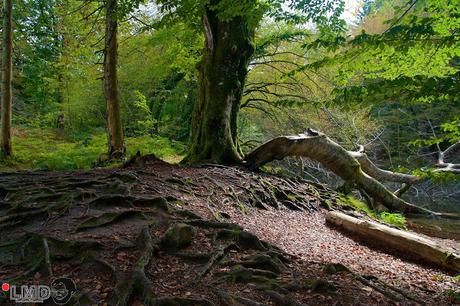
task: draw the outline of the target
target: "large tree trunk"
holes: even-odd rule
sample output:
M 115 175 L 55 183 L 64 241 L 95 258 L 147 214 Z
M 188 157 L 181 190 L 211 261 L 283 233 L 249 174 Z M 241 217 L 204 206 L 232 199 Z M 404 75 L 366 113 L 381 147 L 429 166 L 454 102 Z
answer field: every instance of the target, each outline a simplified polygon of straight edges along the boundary
M 192 123 L 191 147 L 185 162 L 191 163 L 210 162 L 229 164 L 241 162 L 241 158 L 238 151 L 237 136 L 237 125 L 238 113 L 249 62 L 254 50 L 252 42 L 254 35 L 249 26 L 245 17 L 238 16 L 224 22 L 219 19 L 216 11 L 207 9 L 202 19 L 205 35 L 205 45 L 203 58 L 199 66 L 199 89 L 198 98 L 195 104 Z
M 117 0 L 106 0 L 106 20 L 104 58 L 104 89 L 107 111 L 108 146 L 108 153 L 110 157 L 118 158 L 124 155 L 125 151 L 123 136 L 123 132 L 120 102 L 118 93 L 117 74 L 117 32 L 118 28 L 117 13 Z
M 246 158 L 246 164 L 251 168 L 257 168 L 273 160 L 280 160 L 289 156 L 300 156 L 310 158 L 319 162 L 324 166 L 345 180 L 348 185 L 361 191 L 372 200 L 382 204 L 391 211 L 400 211 L 406 213 L 416 213 L 436 215 L 440 215 L 402 200 L 384 186 L 380 181 L 391 181 L 411 184 L 421 179 L 415 176 L 395 173 L 380 169 L 367 159 L 364 153 L 348 151 L 322 133 L 308 129 L 304 134 L 296 136 L 285 136 L 276 138 L 260 146 L 250 153 Z
M 1 91 L 2 89 L 1 110 L 0 145 L 1 156 L 11 156 L 12 154 L 11 132 L 12 114 L 12 89 L 11 85 L 12 81 L 12 38 L 13 34 L 12 27 L 12 0 L 4 0 L 3 14 L 4 12 L 3 32 L 2 77 L 2 82 Z

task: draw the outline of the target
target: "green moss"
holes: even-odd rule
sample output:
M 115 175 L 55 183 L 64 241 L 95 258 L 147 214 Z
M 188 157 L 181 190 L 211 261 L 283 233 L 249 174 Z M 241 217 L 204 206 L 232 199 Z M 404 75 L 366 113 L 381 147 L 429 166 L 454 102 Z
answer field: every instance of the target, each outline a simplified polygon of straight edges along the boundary
M 406 228 L 406 220 L 404 216 L 400 214 L 394 213 L 383 212 L 379 214 L 378 218 L 386 223 L 393 225 L 399 228 Z
M 220 213 L 221 212 L 213 212 L 213 215 L 216 220 L 220 222 L 222 222 L 223 219 Z
M 168 229 L 164 235 L 161 240 L 161 244 L 167 248 L 176 249 L 180 249 L 186 247 L 190 245 L 196 233 L 195 229 L 191 226 L 183 223 L 179 223 L 172 226 Z
M 54 170 L 89 169 L 101 154 L 105 153 L 107 149 L 107 135 L 103 132 L 99 132 L 93 136 L 78 140 L 74 139 L 66 139 L 60 136 L 51 129 L 47 130 L 29 129 L 13 137 L 13 157 L 0 161 L 0 171 L 11 171 L 27 169 Z M 153 153 L 158 157 L 168 162 L 179 162 L 182 158 L 185 151 L 185 145 L 181 143 L 175 142 L 162 137 L 139 136 L 141 137 L 134 137 L 126 138 L 127 155 L 130 156 L 139 151 L 143 154 Z
M 243 203 L 238 200 L 236 203 L 238 209 L 243 215 L 247 215 L 249 212 L 249 210 L 246 204 Z
M 406 229 L 406 220 L 404 216 L 400 214 L 387 212 L 377 213 L 368 207 L 364 202 L 360 201 L 353 197 L 342 195 L 338 197 L 337 205 L 344 207 L 348 207 L 353 209 L 359 212 L 363 213 L 373 219 L 402 229 Z
M 348 207 L 360 212 L 364 213 L 369 216 L 375 219 L 377 217 L 376 216 L 375 212 L 370 209 L 364 202 L 360 201 L 355 198 L 351 196 L 340 195 L 337 199 L 337 204 L 342 207 Z

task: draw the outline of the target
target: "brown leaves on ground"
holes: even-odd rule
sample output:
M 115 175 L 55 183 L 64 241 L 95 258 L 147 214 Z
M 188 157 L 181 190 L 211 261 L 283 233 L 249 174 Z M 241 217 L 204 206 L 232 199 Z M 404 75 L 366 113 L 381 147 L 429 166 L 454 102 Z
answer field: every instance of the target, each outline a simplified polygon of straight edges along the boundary
M 325 225 L 321 204 L 326 199 L 334 201 L 335 194 L 326 188 L 310 185 L 306 182 L 291 180 L 231 167 L 180 167 L 153 160 L 140 166 L 118 170 L 96 170 L 89 172 L 19 173 L 0 179 L 0 197 L 3 205 L 26 205 L 27 200 L 36 197 L 34 190 L 41 188 L 54 196 L 46 202 L 37 201 L 32 209 L 33 218 L 25 220 L 16 215 L 13 228 L 6 218 L 0 244 L 13 241 L 29 230 L 48 238 L 52 256 L 55 246 L 63 245 L 61 259 L 52 258 L 51 264 L 54 276 L 65 275 L 75 280 L 79 289 L 101 305 L 111 304 L 117 282 L 132 271 L 143 253 L 139 243 L 139 232 L 148 225 L 152 239 L 158 242 L 172 223 L 193 221 L 199 217 L 216 223 L 195 224 L 192 243 L 179 251 L 182 255 L 157 246 L 144 270 L 154 296 L 180 301 L 208 301 L 216 305 L 239 305 L 247 299 L 268 305 L 280 305 L 284 303 L 299 303 L 307 305 L 378 305 L 417 304 L 412 300 L 402 298 L 399 302 L 358 281 L 354 274 L 373 279 L 404 290 L 431 305 L 447 305 L 453 301 L 443 294 L 447 290 L 457 290 L 460 284 L 444 271 L 414 262 L 390 250 L 371 248 Z M 267 258 L 283 252 L 290 259 L 278 275 L 262 269 L 244 268 L 239 265 L 256 256 Z M 78 232 L 74 230 L 89 217 L 96 218 L 104 213 L 121 213 L 127 209 L 135 209 L 137 214 L 122 214 L 123 218 Z M 43 205 L 60 208 L 64 200 L 56 195 L 67 190 L 77 190 L 70 204 L 51 217 L 38 210 Z M 24 274 L 25 267 L 12 265 L 0 260 L 0 280 Z M 239 235 L 226 237 L 231 231 L 228 223 L 236 223 L 265 242 L 248 235 L 243 242 Z M 78 248 L 69 253 L 65 241 L 77 241 L 94 249 L 94 253 L 85 253 L 82 257 Z M 348 267 L 353 273 L 344 272 L 330 273 L 325 270 L 325 264 L 340 263 Z M 203 273 L 206 264 L 218 250 L 225 250 L 219 260 Z M 167 198 L 169 209 L 165 212 L 160 200 L 151 205 L 148 199 L 158 197 Z M 96 205 L 94 199 L 104 194 L 119 194 L 121 197 L 106 197 Z M 141 305 L 145 302 L 137 294 L 128 305 Z M 81 259 L 97 257 L 97 265 Z M 52 277 L 39 274 L 41 282 L 47 282 Z M 33 273 L 25 281 L 37 283 Z M 445 241 L 449 246 L 458 247 L 458 242 Z M 238 248 L 224 248 L 233 241 Z M 197 281 L 200 274 L 204 278 Z

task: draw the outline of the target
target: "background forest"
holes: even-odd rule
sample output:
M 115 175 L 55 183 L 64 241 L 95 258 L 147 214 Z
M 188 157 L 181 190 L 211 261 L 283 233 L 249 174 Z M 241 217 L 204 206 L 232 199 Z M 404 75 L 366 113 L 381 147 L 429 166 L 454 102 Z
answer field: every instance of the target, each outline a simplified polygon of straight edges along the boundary
M 419 204 L 443 211 L 459 211 L 460 185 L 455 176 L 430 172 L 430 166 L 436 163 L 438 153 L 460 140 L 459 63 L 460 50 L 458 29 L 460 22 L 458 1 L 433 1 L 366 0 L 343 3 L 334 13 L 346 19 L 337 23 L 337 28 L 314 26 L 296 19 L 294 12 L 289 18 L 266 16 L 257 28 L 255 35 L 255 50 L 250 60 L 238 121 L 239 144 L 242 151 L 247 152 L 275 136 L 297 134 L 310 127 L 323 132 L 349 150 L 356 150 L 362 144 L 368 154 L 380 167 L 397 171 L 424 173 L 436 178 L 412 188 L 407 196 Z M 51 170 L 84 169 L 104 165 L 107 148 L 106 106 L 102 81 L 105 37 L 104 4 L 94 1 L 66 0 L 21 0 L 13 2 L 14 37 L 13 60 L 13 156 L 2 160 L 1 171 L 24 169 L 47 169 Z M 186 154 L 190 135 L 193 108 L 197 97 L 198 74 L 196 68 L 203 54 L 204 36 L 200 27 L 188 20 L 167 20 L 167 2 L 137 4 L 128 8 L 118 24 L 118 84 L 127 155 L 153 153 L 169 162 L 180 162 Z M 291 158 L 268 165 L 266 170 L 339 186 L 341 180 L 318 163 L 302 158 Z

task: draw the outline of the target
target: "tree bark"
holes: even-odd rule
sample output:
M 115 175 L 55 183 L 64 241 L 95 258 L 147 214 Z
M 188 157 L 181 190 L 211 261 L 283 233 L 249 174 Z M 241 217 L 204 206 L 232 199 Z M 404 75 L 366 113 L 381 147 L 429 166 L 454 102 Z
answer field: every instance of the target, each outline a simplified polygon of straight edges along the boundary
M 241 157 L 238 151 L 237 136 L 237 122 L 239 108 L 250 59 L 254 51 L 253 41 L 254 35 L 245 17 L 238 16 L 226 21 L 221 21 L 218 17 L 216 11 L 207 8 L 202 18 L 205 36 L 205 45 L 203 57 L 199 65 L 199 90 L 193 113 L 191 137 L 191 147 L 187 157 L 184 161 L 188 163 L 213 162 L 214 163 L 229 164 L 241 162 Z M 215 0 L 210 4 L 216 4 L 219 0 Z
M 2 81 L 1 117 L 0 138 L 0 150 L 2 156 L 12 156 L 12 141 L 11 143 L 12 133 L 11 129 L 12 121 L 12 43 L 13 45 L 12 38 L 13 34 L 12 25 L 12 0 L 4 0 L 4 4 L 3 11 L 4 15 L 3 26 L 3 36 Z
M 441 215 L 423 208 L 418 207 L 399 198 L 385 187 L 379 180 L 386 181 L 393 181 L 407 183 L 412 183 L 420 179 L 415 176 L 400 174 L 382 170 L 377 167 L 371 162 L 367 158 L 363 153 L 348 151 L 322 133 L 308 129 L 305 133 L 297 136 L 284 136 L 273 139 L 257 148 L 249 154 L 245 159 L 247 166 L 254 169 L 274 160 L 280 160 L 288 156 L 299 156 L 311 158 L 319 162 L 324 166 L 346 181 L 347 184 L 359 190 L 361 190 L 375 201 L 382 204 L 391 211 L 400 211 L 406 213 Z
M 117 0 L 106 0 L 105 35 L 104 62 L 104 89 L 107 111 L 108 146 L 108 155 L 112 158 L 119 158 L 123 156 L 125 152 L 122 123 L 120 102 L 119 97 L 117 79 L 117 51 L 118 47 L 117 42 L 118 20 L 117 13 Z

